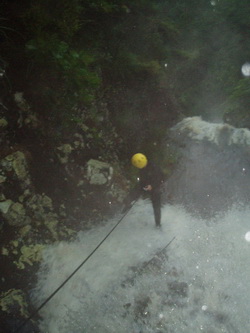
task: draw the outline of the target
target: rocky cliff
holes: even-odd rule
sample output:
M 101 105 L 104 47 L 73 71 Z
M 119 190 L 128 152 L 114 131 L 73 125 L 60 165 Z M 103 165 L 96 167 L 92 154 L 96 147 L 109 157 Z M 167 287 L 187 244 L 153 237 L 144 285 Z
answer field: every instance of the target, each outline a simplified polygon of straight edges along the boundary
M 114 213 L 120 206 L 129 185 L 123 173 L 118 156 L 123 141 L 107 118 L 99 119 L 95 124 L 91 124 L 86 113 L 79 110 L 80 119 L 69 130 L 54 128 L 48 121 L 39 118 L 23 95 L 23 93 L 18 92 L 8 97 L 7 102 L 0 105 L 0 144 L 1 148 L 0 161 L 0 206 L 1 224 L 0 228 L 1 246 L 1 302 L 0 300 L 2 322 L 7 323 L 10 317 L 11 327 L 17 326 L 29 313 L 28 303 L 29 291 L 35 280 L 35 273 L 41 258 L 41 251 L 44 245 L 65 239 L 73 239 L 77 231 L 86 229 Z M 6 323 L 5 333 L 9 327 Z M 104 110 L 106 105 L 101 105 Z

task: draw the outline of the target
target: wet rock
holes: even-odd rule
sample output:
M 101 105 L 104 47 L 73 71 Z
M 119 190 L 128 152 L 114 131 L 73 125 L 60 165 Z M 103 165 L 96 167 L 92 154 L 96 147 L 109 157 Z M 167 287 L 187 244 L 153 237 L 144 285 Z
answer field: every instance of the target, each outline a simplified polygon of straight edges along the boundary
M 19 311 L 21 316 L 27 316 L 28 314 L 27 309 L 27 305 L 25 301 L 25 296 L 24 292 L 19 289 L 11 289 L 9 290 L 1 293 L 0 302 L 0 306 L 2 311 L 6 311 L 9 312 L 15 308 Z
M 13 203 L 12 201 L 11 204 L 5 214 L 2 210 L 3 216 L 7 221 L 9 225 L 14 226 L 23 226 L 30 223 L 31 222 L 31 218 L 30 217 L 26 215 L 26 211 L 24 207 L 21 203 L 17 202 Z M 11 200 L 7 200 L 8 202 Z
M 19 127 L 27 126 L 28 128 L 35 129 L 40 125 L 40 123 L 36 114 L 32 111 L 30 106 L 23 96 L 23 92 L 16 92 L 14 95 L 14 100 L 19 108 L 19 116 L 18 121 Z
M 149 296 L 144 295 L 140 295 L 135 301 L 135 306 L 134 310 L 135 316 L 137 319 L 141 317 L 145 317 L 149 315 L 149 313 L 148 308 L 151 303 L 151 300 Z
M 57 148 L 58 152 L 59 151 L 57 154 L 59 161 L 63 164 L 65 164 L 69 162 L 69 159 L 70 155 L 74 149 L 70 144 L 64 144 L 62 145 L 58 147 Z
M 8 213 L 9 209 L 13 202 L 10 200 L 6 200 L 1 202 L 0 203 L 0 209 L 1 213 L 6 214 Z
M 35 223 L 42 223 L 48 226 L 48 229 L 53 233 L 53 237 L 55 237 L 55 226 L 57 225 L 58 217 L 54 210 L 52 200 L 51 198 L 44 194 L 38 194 L 34 192 L 33 184 L 32 183 L 26 156 L 22 151 L 17 151 L 8 155 L 0 161 L 0 173 L 2 182 L 0 182 L 0 186 L 2 187 L 2 196 L 0 199 L 0 212 L 9 225 L 14 226 L 21 227 L 31 223 L 32 220 Z
M 23 181 L 26 185 L 30 185 L 30 183 L 31 183 L 26 159 L 23 153 L 18 151 L 9 156 L 13 157 L 13 161 L 12 165 L 16 175 L 19 180 Z
M 57 233 L 58 217 L 54 210 L 53 205 L 51 198 L 44 194 L 40 195 L 41 194 L 33 194 L 26 200 L 25 205 L 27 209 L 28 214 L 32 217 L 32 220 L 38 224 L 42 224 L 45 225 L 50 232 L 54 239 L 57 239 L 58 237 Z
M 0 128 L 2 129 L 8 126 L 8 123 L 6 119 L 4 118 L 0 118 Z
M 75 149 L 81 149 L 85 148 L 85 145 L 84 140 L 82 135 L 78 133 L 75 133 L 74 136 L 74 140 L 73 144 Z
M 51 198 L 44 194 L 33 194 L 26 200 L 25 204 L 27 208 L 31 211 L 34 217 L 35 218 L 39 220 L 40 219 L 44 217 L 44 215 L 52 211 L 53 211 L 53 207 Z
M 118 183 L 114 182 L 110 187 L 109 191 L 107 193 L 107 197 L 109 197 L 111 202 L 115 199 L 117 202 L 122 203 L 125 197 L 127 196 L 128 190 L 126 186 L 125 181 L 122 182 L 124 183 Z
M 21 247 L 20 252 L 21 254 L 18 260 L 19 261 L 14 261 L 14 264 L 20 269 L 24 269 L 26 264 L 30 265 L 31 266 L 34 264 L 32 263 L 40 262 L 42 258 L 42 250 L 44 249 L 44 245 L 40 244 L 33 244 L 35 245 L 23 246 Z
M 27 297 L 23 291 L 19 289 L 13 289 L 0 293 L 0 307 L 2 311 L 0 315 L 1 327 L 0 331 L 4 333 L 16 332 L 19 331 L 23 333 L 36 333 L 40 332 L 38 328 L 31 320 L 26 322 L 27 317 L 30 315 L 27 303 Z M 24 321 L 26 323 L 23 327 Z M 21 330 L 20 329 L 21 326 L 23 326 Z
M 58 222 L 57 215 L 53 213 L 50 213 L 46 216 L 45 225 L 48 229 L 53 237 L 53 238 L 57 240 L 58 239 L 58 235 L 57 228 Z
M 101 185 L 108 184 L 112 178 L 113 174 L 113 168 L 107 163 L 92 159 L 87 162 L 86 166 L 87 170 L 87 173 L 86 177 L 90 184 L 93 185 Z
M 173 281 L 173 282 L 168 283 L 168 287 L 172 295 L 184 297 L 187 297 L 188 293 L 188 284 L 184 282 Z
M 0 184 L 5 182 L 7 178 L 1 175 L 0 176 Z
M 31 183 L 27 160 L 23 152 L 19 151 L 17 151 L 13 153 L 8 155 L 3 159 L 0 162 L 0 170 L 1 178 L 5 183 L 7 179 L 11 182 L 15 180 L 19 182 L 19 184 L 20 188 L 24 190 L 30 187 Z
M 9 123 L 6 117 L 6 111 L 8 111 L 6 107 L 1 103 L 1 99 L 0 101 L 0 144 L 3 144 L 3 146 L 9 145 L 8 134 L 8 129 Z
M 178 140 L 186 140 L 189 138 L 193 140 L 200 141 L 206 141 L 211 142 L 219 146 L 220 145 L 243 144 L 250 145 L 250 134 L 249 130 L 245 129 L 237 129 L 225 123 L 211 123 L 204 121 L 201 117 L 197 116 L 195 117 L 189 117 L 185 118 L 171 129 L 171 132 L 174 138 Z
M 171 129 L 172 137 L 176 145 L 175 148 L 180 156 L 179 160 L 172 175 L 168 179 L 165 195 L 166 202 L 169 197 L 176 203 L 184 205 L 186 209 L 193 213 L 198 214 L 203 218 L 211 218 L 222 212 L 225 212 L 237 202 L 243 205 L 249 203 L 250 187 L 250 169 L 248 168 L 250 160 L 249 148 L 250 144 L 250 129 L 236 128 L 223 123 L 211 123 L 204 121 L 199 117 L 185 118 Z

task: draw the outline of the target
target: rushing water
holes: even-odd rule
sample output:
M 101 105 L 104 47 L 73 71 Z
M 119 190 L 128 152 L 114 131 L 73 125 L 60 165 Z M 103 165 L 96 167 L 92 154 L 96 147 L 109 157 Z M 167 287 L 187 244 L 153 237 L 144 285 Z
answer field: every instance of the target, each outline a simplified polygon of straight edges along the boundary
M 229 143 L 207 150 L 199 143 L 207 141 L 202 137 L 200 142 L 188 147 L 182 159 L 182 164 L 167 184 L 167 191 L 172 193 L 172 203 L 166 203 L 162 210 L 162 230 L 155 229 L 151 205 L 148 200 L 139 200 L 124 219 L 88 261 L 50 301 L 40 312 L 42 318 L 40 325 L 42 333 L 113 333 L 144 333 L 148 332 L 189 333 L 203 332 L 210 333 L 224 332 L 231 333 L 242 333 L 249 332 L 250 284 L 250 244 L 248 236 L 250 229 L 250 209 L 246 199 L 248 191 L 248 162 L 240 147 L 232 147 Z M 43 263 L 39 271 L 37 289 L 32 295 L 36 306 L 45 300 L 91 252 L 112 228 L 117 220 L 113 219 L 94 229 L 80 234 L 75 242 L 63 242 L 45 248 Z M 215 186 L 221 177 L 223 181 L 214 191 Z M 207 214 L 201 214 L 204 204 Z M 204 167 L 213 161 L 213 167 Z M 244 194 L 240 195 L 242 185 Z M 223 205 L 226 199 L 227 205 Z M 199 153 L 197 157 L 197 146 Z M 191 202 L 189 206 L 188 197 Z M 168 244 L 167 248 L 161 251 Z

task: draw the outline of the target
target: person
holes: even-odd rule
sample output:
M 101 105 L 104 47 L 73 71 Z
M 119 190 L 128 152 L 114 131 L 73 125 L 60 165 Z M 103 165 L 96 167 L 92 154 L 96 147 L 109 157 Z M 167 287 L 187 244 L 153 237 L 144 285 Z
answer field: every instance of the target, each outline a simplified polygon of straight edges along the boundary
M 139 169 L 139 182 L 138 186 L 133 189 L 129 194 L 124 203 L 125 205 L 123 212 L 127 211 L 131 207 L 131 203 L 135 200 L 139 198 L 139 197 L 143 192 L 147 192 L 149 195 L 153 206 L 154 216 L 156 227 L 161 227 L 161 186 L 164 181 L 164 177 L 162 172 L 160 168 L 155 164 L 147 159 L 145 155 L 141 153 L 137 153 L 132 156 L 131 161 L 133 166 Z

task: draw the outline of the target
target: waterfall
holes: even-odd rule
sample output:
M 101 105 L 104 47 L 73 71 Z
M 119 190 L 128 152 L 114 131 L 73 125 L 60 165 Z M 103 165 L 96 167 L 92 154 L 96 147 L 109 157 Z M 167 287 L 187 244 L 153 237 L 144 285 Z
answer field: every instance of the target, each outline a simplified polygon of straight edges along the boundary
M 250 192 L 250 131 L 247 129 L 238 129 L 226 124 L 216 123 L 211 123 L 204 121 L 199 117 L 190 117 L 184 119 L 171 129 L 171 135 L 181 153 L 180 159 L 175 171 L 168 181 L 167 188 L 167 192 L 173 202 L 184 204 L 187 208 L 204 217 L 210 216 L 219 211 L 224 211 L 229 208 L 236 202 L 240 205 L 244 205 L 249 202 Z
M 180 137 L 184 138 L 185 136 L 193 140 L 198 141 L 207 141 L 216 144 L 218 147 L 222 144 L 230 146 L 234 145 L 241 146 L 250 146 L 250 131 L 245 128 L 236 128 L 230 125 L 223 123 L 212 123 L 202 120 L 202 118 L 198 116 L 193 117 L 189 117 L 185 118 L 171 129 L 172 132 L 175 137 Z
M 154 333 L 158 332 L 187 333 L 209 332 L 244 333 L 249 331 L 250 281 L 249 276 L 250 272 L 249 257 L 250 244 L 248 235 L 250 230 L 249 178 L 248 130 L 238 130 L 228 125 L 206 123 L 198 117 L 184 119 L 171 130 L 177 148 L 181 150 L 180 162 L 166 184 L 166 196 L 162 210 L 162 230 L 155 229 L 152 207 L 149 201 L 140 199 L 132 208 L 121 223 L 87 262 L 53 298 L 41 310 L 40 328 L 42 333 L 118 333 Z M 36 288 L 32 293 L 34 305 L 39 306 L 71 273 L 91 252 L 112 228 L 120 216 L 117 216 L 88 231 L 79 233 L 75 242 L 63 242 L 47 246 L 44 251 Z M 165 251 L 161 250 L 173 239 Z M 166 200 L 171 196 L 171 202 Z

